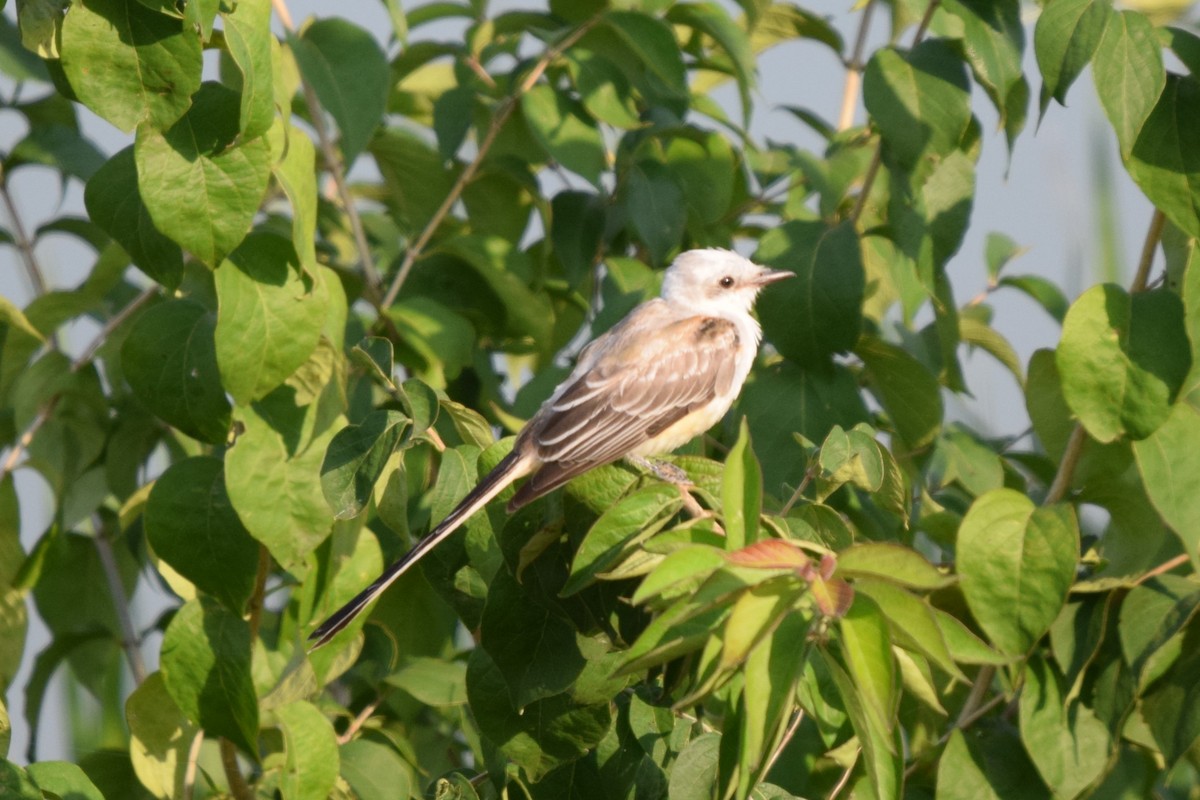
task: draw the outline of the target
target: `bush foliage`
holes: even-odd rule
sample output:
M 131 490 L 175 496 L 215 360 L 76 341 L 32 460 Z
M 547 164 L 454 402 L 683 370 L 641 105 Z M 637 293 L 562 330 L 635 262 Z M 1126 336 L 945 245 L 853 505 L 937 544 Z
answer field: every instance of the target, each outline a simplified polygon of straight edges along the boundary
M 493 13 L 484 0 L 387 7 L 394 30 L 371 32 L 335 15 L 293 26 L 284 3 L 265 0 L 16 0 L 17 25 L 0 16 L 0 66 L 14 88 L 4 107 L 26 130 L 0 163 L 0 191 L 12 215 L 0 241 L 19 256 L 36 295 L 24 308 L 0 301 L 0 437 L 7 448 L 0 487 L 0 687 L 23 694 L 30 749 L 0 762 L 4 797 L 557 798 L 1077 798 L 1187 797 L 1199 761 L 1200 561 L 1200 264 L 1200 37 L 1103 0 L 1049 0 L 1027 32 L 1018 0 L 864 0 L 855 24 L 891 28 L 885 45 L 863 51 L 865 38 L 791 2 L 550 1 L 548 6 Z M 568 370 L 582 343 L 656 291 L 660 271 L 682 248 L 732 245 L 798 277 L 766 292 L 758 307 L 768 346 L 728 420 L 671 459 L 695 482 L 690 495 L 624 464 L 597 469 L 508 518 L 495 502 L 327 647 L 307 653 L 305 635 L 454 506 Z M 987 239 L 988 291 L 964 303 L 945 271 L 970 225 L 983 132 L 975 106 L 991 105 L 1003 131 L 986 145 L 1011 148 L 1036 119 L 1051 126 L 1074 81 L 1089 64 L 1125 169 L 1155 208 L 1132 286 L 1093 285 L 1071 303 L 1051 280 L 1012 272 L 1017 243 L 1000 234 Z M 747 135 L 761 53 L 797 39 L 846 62 L 849 112 L 862 92 L 868 124 L 791 109 L 822 143 L 817 150 Z M 1002 440 L 945 416 L 945 396 L 969 393 L 960 359 L 972 348 L 994 356 L 1023 391 L 1032 435 Z M 61 669 L 98 710 L 73 732 L 77 762 L 39 761 L 35 749 L 48 680 Z M 1062 326 L 1026 364 L 992 325 L 991 292 L 1025 292 Z M 35 165 L 65 186 L 80 182 L 87 213 L 23 226 L 11 176 Z M 54 236 L 80 239 L 95 259 L 75 289 L 46 289 L 37 244 Z M 13 470 L 34 470 L 53 494 L 53 522 L 24 553 Z M 52 633 L 23 686 L 14 685 L 32 606 Z M 80 105 L 129 135 L 124 149 L 104 154 L 80 131 Z M 156 586 L 163 614 L 139 628 L 128 603 Z M 9 751 L 10 719 L 0 704 L 0 756 Z M 450 21 L 465 33 L 449 40 L 429 32 Z

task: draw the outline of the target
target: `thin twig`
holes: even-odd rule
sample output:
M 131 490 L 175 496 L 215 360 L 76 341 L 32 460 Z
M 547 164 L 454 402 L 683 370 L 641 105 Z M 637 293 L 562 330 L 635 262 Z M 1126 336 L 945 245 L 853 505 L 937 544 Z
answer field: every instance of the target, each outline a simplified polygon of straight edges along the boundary
M 2 199 L 11 222 L 15 244 L 19 252 L 33 291 L 34 295 L 39 297 L 45 294 L 47 289 L 43 274 L 37 261 L 32 240 L 27 234 L 15 203 L 9 190 L 7 182 L 7 176 L 0 164 L 0 199 Z
M 198 728 L 189 747 L 185 772 L 183 777 L 182 796 L 183 800 L 192 800 L 194 791 L 196 772 L 201 749 L 204 739 L 204 731 Z
M 599 21 L 594 17 L 581 25 L 544 53 L 529 73 L 512 94 L 501 102 L 477 150 L 475 157 L 464 167 L 442 203 L 416 239 L 407 249 L 403 260 L 380 304 L 384 308 L 388 308 L 395 300 L 418 258 L 477 172 L 504 125 L 524 94 L 536 83 L 552 62 L 573 45 Z
M 355 717 L 345 731 L 337 737 L 338 744 L 343 745 L 349 742 L 369 719 L 386 699 L 390 692 L 385 691 L 378 694 L 376 698 L 365 706 Z
M 271 559 L 269 552 L 265 546 L 260 545 L 257 569 L 254 588 L 249 602 L 248 621 L 252 640 L 257 637 L 260 628 L 265 592 L 266 581 L 270 571 Z
M 107 529 L 100 515 L 93 516 L 95 531 L 94 542 L 120 627 L 122 636 L 121 646 L 127 657 L 136 685 L 142 685 L 148 673 L 139 647 L 139 641 L 130 611 L 129 600 L 123 585 Z
M 1190 559 L 1189 553 L 1182 553 L 1151 569 L 1142 575 L 1135 581 L 1135 585 L 1139 585 L 1152 578 L 1161 575 L 1187 563 Z
M 349 223 L 358 251 L 366 286 L 366 294 L 371 298 L 378 298 L 382 287 L 382 280 L 376 268 L 356 205 L 350 191 L 341 160 L 325 122 L 324 113 L 319 100 L 310 82 L 301 74 L 301 84 L 312 125 L 325 161 L 337 190 Z M 271 0 L 274 10 L 289 35 L 294 34 L 295 28 L 285 0 Z
M 820 468 L 818 463 L 814 462 L 806 471 L 800 483 L 779 512 L 779 516 L 786 516 L 795 504 L 801 497 L 803 493 L 816 475 Z
M 1075 469 L 1078 463 L 1087 439 L 1086 432 L 1081 424 L 1077 424 L 1072 431 L 1056 473 L 1044 500 L 1044 506 L 1059 502 L 1066 494 L 1072 481 Z
M 862 58 L 869 28 L 875 5 L 875 0 L 868 0 L 860 19 L 854 48 L 850 59 L 847 64 L 847 72 L 843 89 L 842 103 L 837 126 L 837 131 L 844 131 L 852 126 L 864 69 Z
M 789 725 L 781 741 L 774 750 L 766 763 L 764 768 L 761 773 L 764 778 L 768 775 L 782 753 L 797 731 L 805 716 L 803 708 L 797 708 Z
M 1134 293 L 1142 291 L 1147 288 L 1149 273 L 1154 259 L 1154 255 L 1161 237 L 1165 222 L 1165 215 L 1162 210 L 1156 208 L 1152 217 L 1143 246 L 1137 269 L 1129 291 Z
M 229 784 L 230 792 L 236 800 L 254 800 L 255 796 L 253 791 L 243 776 L 237 763 L 236 746 L 226 738 L 221 738 L 219 744 L 220 755 L 224 771 Z
M 856 751 L 855 759 L 845 770 L 837 782 L 832 788 L 830 792 L 827 796 L 827 800 L 834 800 L 841 793 L 848 783 L 858 762 L 858 757 L 861 753 L 861 746 Z
M 119 312 L 107 321 L 105 325 L 80 356 L 71 365 L 71 372 L 77 372 L 91 361 L 112 332 L 158 292 L 157 287 L 149 287 Z M 15 469 L 22 455 L 27 449 L 42 426 L 48 421 L 59 401 L 60 395 L 54 395 L 45 402 L 21 436 L 13 446 L 0 467 L 0 482 Z

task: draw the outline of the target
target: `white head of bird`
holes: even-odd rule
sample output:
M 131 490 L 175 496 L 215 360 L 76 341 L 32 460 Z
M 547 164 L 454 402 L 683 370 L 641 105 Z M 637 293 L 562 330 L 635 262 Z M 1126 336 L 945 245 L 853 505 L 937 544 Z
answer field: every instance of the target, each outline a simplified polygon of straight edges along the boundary
M 756 264 L 729 250 L 712 248 L 686 251 L 678 256 L 664 274 L 661 297 L 669 303 L 692 310 L 696 313 L 725 317 L 734 314 L 748 314 L 759 291 L 770 283 L 792 276 L 791 272 L 773 270 Z

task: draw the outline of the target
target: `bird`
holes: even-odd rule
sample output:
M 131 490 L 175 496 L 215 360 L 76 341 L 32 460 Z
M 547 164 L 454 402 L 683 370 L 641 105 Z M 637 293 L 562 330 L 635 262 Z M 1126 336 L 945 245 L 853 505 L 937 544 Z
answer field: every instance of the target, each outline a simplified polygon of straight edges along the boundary
M 758 294 L 765 286 L 793 276 L 793 272 L 763 267 L 725 248 L 690 249 L 678 255 L 664 273 L 660 296 L 640 304 L 613 327 L 593 340 L 580 353 L 574 369 L 519 432 L 512 449 L 427 535 L 355 597 L 317 627 L 309 636 L 311 650 L 324 645 L 361 613 L 398 578 L 515 480 L 529 476 L 506 505 L 509 514 L 588 470 L 625 458 L 645 466 L 647 457 L 671 452 L 720 421 L 739 393 L 755 359 L 762 332 L 751 311 Z

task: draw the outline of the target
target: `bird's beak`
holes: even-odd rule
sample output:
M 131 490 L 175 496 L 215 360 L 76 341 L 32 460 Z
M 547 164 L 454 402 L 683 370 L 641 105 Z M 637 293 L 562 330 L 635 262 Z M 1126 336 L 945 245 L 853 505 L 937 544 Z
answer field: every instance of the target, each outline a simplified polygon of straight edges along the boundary
M 762 287 L 775 283 L 788 278 L 794 277 L 795 273 L 783 270 L 776 270 L 765 268 L 755 277 L 754 281 L 755 285 Z

